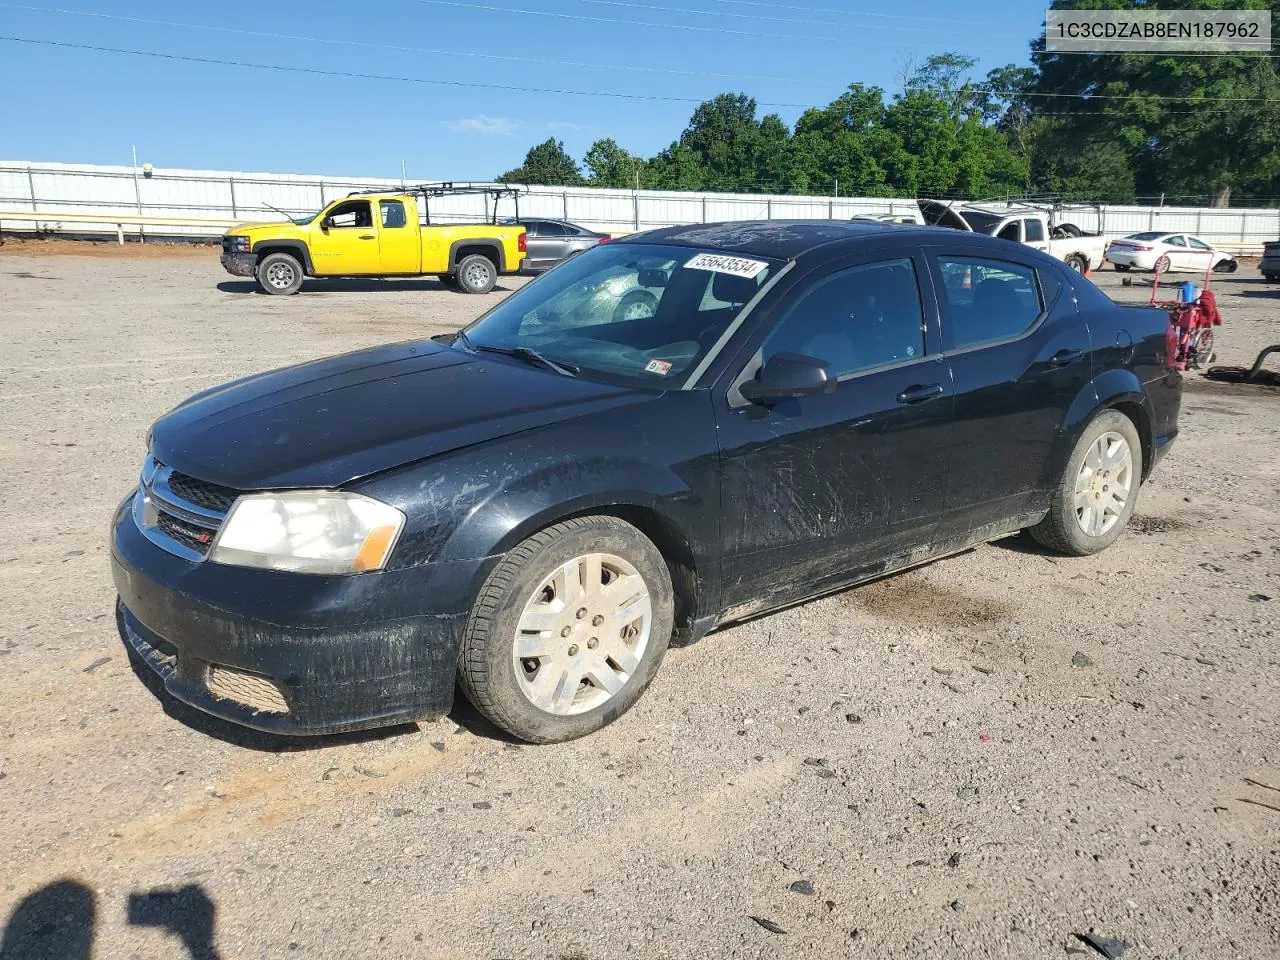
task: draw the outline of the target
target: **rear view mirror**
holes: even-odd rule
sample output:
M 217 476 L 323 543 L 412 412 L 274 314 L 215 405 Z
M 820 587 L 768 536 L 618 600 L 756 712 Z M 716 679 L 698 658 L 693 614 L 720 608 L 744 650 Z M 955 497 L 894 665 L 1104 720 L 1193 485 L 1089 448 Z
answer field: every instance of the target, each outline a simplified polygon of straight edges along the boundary
M 738 390 L 744 398 L 753 403 L 766 403 L 773 400 L 832 393 L 838 385 L 827 363 L 813 357 L 792 353 L 779 353 L 773 357 L 758 371 L 756 378 L 741 383 Z
M 668 276 L 666 271 L 661 269 L 641 269 L 638 274 L 638 285 L 642 287 L 653 288 L 665 288 L 668 280 Z

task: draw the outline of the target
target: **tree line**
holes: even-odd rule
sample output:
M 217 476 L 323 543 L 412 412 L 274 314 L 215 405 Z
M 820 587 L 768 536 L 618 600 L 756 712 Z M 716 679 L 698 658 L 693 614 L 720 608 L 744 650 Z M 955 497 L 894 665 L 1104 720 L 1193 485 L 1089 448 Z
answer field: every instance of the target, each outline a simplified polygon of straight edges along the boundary
M 903 71 L 903 89 L 891 95 L 879 87 L 854 83 L 825 107 L 807 109 L 791 127 L 777 114 L 758 115 L 757 102 L 745 93 L 722 93 L 698 106 L 678 139 L 652 157 L 633 154 L 610 138 L 595 141 L 579 164 L 554 137 L 530 149 L 523 164 L 497 178 L 511 183 L 622 188 L 854 196 L 921 196 L 980 199 L 1028 195 L 1124 204 L 1161 197 L 1172 203 L 1227 206 L 1233 197 L 1270 199 L 1280 195 L 1280 84 L 1272 54 L 1198 56 L 1115 53 L 1080 55 L 1046 53 L 1042 38 L 1032 43 L 1031 67 L 1005 66 L 974 79 L 975 59 L 956 53 L 939 54 Z M 1140 0 L 1054 0 L 1054 10 L 1147 6 Z M 1231 6 L 1269 8 L 1280 23 L 1280 0 L 1233 0 Z M 1162 2 L 1161 9 L 1221 6 L 1213 0 Z

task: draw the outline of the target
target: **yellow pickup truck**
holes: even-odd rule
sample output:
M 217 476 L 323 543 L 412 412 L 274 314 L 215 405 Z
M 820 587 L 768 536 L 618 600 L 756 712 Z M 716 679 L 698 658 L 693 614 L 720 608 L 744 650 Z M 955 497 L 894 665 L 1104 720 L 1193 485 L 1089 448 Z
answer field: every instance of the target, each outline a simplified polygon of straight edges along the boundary
M 317 213 L 282 223 L 246 224 L 233 227 L 222 236 L 222 266 L 233 275 L 254 278 L 263 292 L 275 295 L 296 294 L 307 277 L 392 277 L 437 275 L 454 288 L 473 295 L 490 292 L 500 274 L 517 273 L 526 254 L 526 230 L 518 224 L 480 223 L 430 223 L 430 198 L 462 193 L 483 194 L 493 201 L 494 222 L 499 199 L 517 196 L 514 188 L 459 186 L 440 184 L 389 192 L 353 194 L 333 202 Z

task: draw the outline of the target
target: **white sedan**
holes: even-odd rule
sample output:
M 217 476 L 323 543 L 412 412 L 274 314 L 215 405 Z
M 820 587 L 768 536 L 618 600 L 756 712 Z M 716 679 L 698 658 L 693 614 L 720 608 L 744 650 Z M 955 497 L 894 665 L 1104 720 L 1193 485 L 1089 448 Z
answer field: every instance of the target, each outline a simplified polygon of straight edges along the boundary
M 1205 273 L 1211 268 L 1216 272 L 1234 272 L 1238 265 L 1234 257 L 1191 235 L 1179 233 L 1155 232 L 1141 232 L 1113 241 L 1108 246 L 1104 257 L 1120 271 L 1138 270 L 1183 271 Z

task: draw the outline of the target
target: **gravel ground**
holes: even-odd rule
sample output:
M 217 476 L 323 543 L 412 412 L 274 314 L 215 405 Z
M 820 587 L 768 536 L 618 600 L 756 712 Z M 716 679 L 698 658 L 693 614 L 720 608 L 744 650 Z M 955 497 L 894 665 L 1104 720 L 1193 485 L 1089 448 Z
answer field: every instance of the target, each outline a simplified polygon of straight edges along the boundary
M 598 735 L 567 745 L 531 749 L 506 742 L 463 707 L 448 718 L 373 735 L 286 742 L 235 730 L 156 697 L 131 670 L 115 628 L 105 535 L 112 508 L 135 482 L 147 424 L 192 391 L 262 368 L 456 327 L 488 304 L 425 281 L 318 283 L 292 299 L 257 296 L 208 257 L 15 255 L 0 249 L 0 436 L 5 494 L 0 514 L 0 918 L 3 958 L 153 958 L 504 958 L 723 957 L 1097 957 L 1077 933 L 1128 942 L 1127 958 L 1258 958 L 1280 956 L 1280 662 L 1275 643 L 1280 597 L 1276 494 L 1280 478 L 1280 394 L 1188 379 L 1182 439 L 1143 492 L 1132 530 L 1101 557 L 1052 558 L 1018 538 L 723 631 L 668 656 L 656 683 L 633 711 Z M 1262 345 L 1280 341 L 1279 296 L 1248 268 L 1221 283 L 1221 361 L 1247 364 Z M 1098 280 L 1119 299 L 1144 299 L 1108 272 Z

